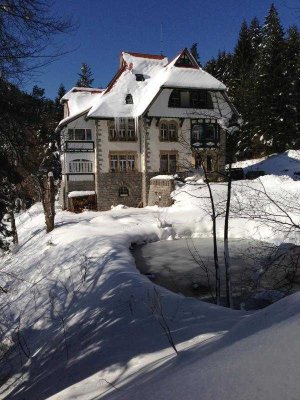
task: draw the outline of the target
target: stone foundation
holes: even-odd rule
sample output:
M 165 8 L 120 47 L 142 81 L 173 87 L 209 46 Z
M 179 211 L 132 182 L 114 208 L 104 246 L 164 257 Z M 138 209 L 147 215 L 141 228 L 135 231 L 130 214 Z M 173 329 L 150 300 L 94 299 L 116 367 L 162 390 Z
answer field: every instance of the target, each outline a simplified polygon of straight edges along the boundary
M 120 173 L 111 172 L 109 173 L 100 173 L 98 176 L 97 199 L 97 209 L 101 211 L 108 210 L 113 206 L 121 204 L 131 207 L 142 207 L 142 173 L 136 172 Z M 121 188 L 128 188 L 128 195 L 120 193 Z

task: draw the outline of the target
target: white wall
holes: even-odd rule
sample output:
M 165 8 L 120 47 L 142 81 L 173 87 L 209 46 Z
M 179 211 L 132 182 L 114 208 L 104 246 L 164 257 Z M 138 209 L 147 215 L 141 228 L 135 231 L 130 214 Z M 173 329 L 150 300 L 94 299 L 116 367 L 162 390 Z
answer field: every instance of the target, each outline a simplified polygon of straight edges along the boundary
M 220 92 L 210 92 L 214 106 L 214 110 L 206 110 L 186 108 L 169 108 L 168 105 L 170 95 L 173 89 L 163 89 L 154 102 L 150 108 L 148 114 L 150 116 L 173 117 L 175 116 L 179 118 L 181 117 L 190 118 L 230 118 L 232 114 L 231 109 L 225 100 Z
M 108 120 L 98 120 L 98 137 L 100 140 L 100 150 L 98 145 L 99 171 L 101 173 L 105 173 L 109 172 L 110 168 L 109 161 L 109 152 L 117 151 L 118 152 L 132 152 L 136 154 L 136 169 L 140 172 L 140 165 L 141 161 L 140 152 L 140 143 L 139 132 L 137 135 L 138 140 L 133 142 L 129 141 L 109 141 L 109 137 Z
M 84 115 L 71 122 L 62 130 L 61 134 L 62 140 L 62 145 L 65 139 L 67 141 L 67 135 L 68 129 L 91 129 L 92 133 L 92 140 L 94 141 L 94 145 L 96 146 L 95 142 L 96 134 L 96 130 L 95 121 L 91 120 L 85 120 Z M 96 157 L 96 152 L 72 152 L 62 153 L 61 157 L 62 167 L 62 173 L 69 173 L 68 167 L 68 163 L 76 159 L 85 159 L 89 160 L 93 162 L 93 168 L 95 173 Z
M 160 166 L 160 151 L 178 151 L 178 161 L 179 169 L 182 170 L 187 169 L 183 166 L 191 165 L 192 159 L 191 149 L 190 142 L 190 119 L 185 119 L 183 123 L 182 127 L 180 127 L 180 120 L 175 118 L 162 118 L 159 122 L 166 121 L 176 121 L 178 125 L 178 142 L 160 141 L 159 136 L 159 126 L 156 126 L 156 119 L 153 119 L 149 130 L 150 167 L 149 172 L 159 172 Z

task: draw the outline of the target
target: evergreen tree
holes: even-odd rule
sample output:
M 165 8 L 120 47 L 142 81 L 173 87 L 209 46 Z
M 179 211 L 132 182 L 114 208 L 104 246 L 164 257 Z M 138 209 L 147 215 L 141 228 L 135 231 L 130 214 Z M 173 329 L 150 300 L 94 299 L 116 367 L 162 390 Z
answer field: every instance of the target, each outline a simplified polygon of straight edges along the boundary
M 251 21 L 248 29 L 251 42 L 252 60 L 256 60 L 259 48 L 261 43 L 262 37 L 262 28 L 257 17 L 254 17 Z
M 253 127 L 252 123 L 253 117 L 253 111 L 255 103 L 255 98 L 253 70 L 257 55 L 259 43 L 258 39 L 260 36 L 260 27 L 257 19 L 252 20 L 249 29 L 245 20 L 243 21 L 241 27 L 237 44 L 234 51 L 232 65 L 232 75 L 230 91 L 232 100 L 238 109 L 243 119 L 243 124 L 239 131 L 240 138 L 238 148 L 239 157 L 250 157 L 254 155 L 253 142 L 252 144 L 253 132 Z
M 285 77 L 287 82 L 286 101 L 285 123 L 287 134 L 287 146 L 294 148 L 300 148 L 300 34 L 298 29 L 295 25 L 288 29 L 286 42 L 285 61 Z
M 256 101 L 253 118 L 257 132 L 256 139 L 259 138 L 262 148 L 260 150 L 266 153 L 282 151 L 286 149 L 285 109 L 286 91 L 286 85 L 284 61 L 284 51 L 285 47 L 284 36 L 284 32 L 280 22 L 278 14 L 274 4 L 272 4 L 262 29 L 262 38 L 257 61 L 254 68 L 255 84 L 255 99 Z
M 217 58 L 217 59 L 213 58 L 207 62 L 205 66 L 205 70 L 222 82 L 228 87 L 230 87 L 231 80 L 232 76 L 232 59 L 233 57 L 231 53 L 224 51 L 219 51 Z
M 193 56 L 197 62 L 200 67 L 201 67 L 200 57 L 198 51 L 198 43 L 193 43 L 190 49 L 190 51 Z
M 66 90 L 63 84 L 61 84 L 58 89 L 57 95 L 54 101 L 54 103 L 56 111 L 56 118 L 57 124 L 63 119 L 64 115 L 63 105 L 60 102 L 62 97 L 65 95 L 66 91 Z
M 90 67 L 85 63 L 82 63 L 81 68 L 81 72 L 77 75 L 79 75 L 79 78 L 76 84 L 76 86 L 81 87 L 91 87 L 94 80 L 93 77 Z

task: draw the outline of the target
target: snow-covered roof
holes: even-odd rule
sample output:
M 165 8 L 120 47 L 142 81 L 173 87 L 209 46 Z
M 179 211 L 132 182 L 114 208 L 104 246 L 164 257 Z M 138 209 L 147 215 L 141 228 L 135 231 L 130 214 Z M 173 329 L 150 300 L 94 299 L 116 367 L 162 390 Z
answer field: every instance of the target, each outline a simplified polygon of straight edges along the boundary
M 83 197 L 88 196 L 95 195 L 95 191 L 73 191 L 68 194 L 68 198 Z
M 127 52 L 122 52 L 120 59 L 120 67 L 116 74 L 109 84 L 106 90 L 87 88 L 73 88 L 62 98 L 62 102 L 68 101 L 69 112 L 69 116 L 59 123 L 62 125 L 66 123 L 75 116 L 87 113 L 87 118 L 115 118 L 119 117 L 130 118 L 134 118 L 138 117 L 144 113 L 160 90 L 165 87 L 172 88 L 190 88 L 195 89 L 218 90 L 222 91 L 226 90 L 225 85 L 199 67 L 192 55 L 187 49 L 183 49 L 170 63 L 166 57 L 159 55 L 155 55 Z M 190 65 L 178 65 L 178 61 L 185 54 L 191 60 Z M 133 104 L 126 104 L 126 95 L 132 95 Z M 141 80 L 137 79 L 136 74 L 141 75 Z
M 59 125 L 63 125 L 75 117 L 85 113 L 90 109 L 97 98 L 101 97 L 105 89 L 77 87 L 74 87 L 69 91 L 61 98 L 60 102 L 63 103 L 67 102 L 68 106 L 69 114 L 66 118 L 61 121 Z
M 97 99 L 89 111 L 87 116 L 99 118 L 112 117 L 137 117 L 144 113 L 161 88 L 165 87 L 180 88 L 189 88 L 213 90 L 226 90 L 225 85 L 200 68 L 186 48 L 169 63 L 167 57 L 123 52 L 121 55 L 121 65 L 119 70 L 102 96 Z M 187 52 L 194 62 L 194 66 L 177 66 L 176 63 L 183 53 Z M 127 94 L 131 94 L 133 99 L 133 104 L 126 104 L 125 98 Z M 140 81 L 136 80 L 136 74 L 143 74 L 144 80 Z

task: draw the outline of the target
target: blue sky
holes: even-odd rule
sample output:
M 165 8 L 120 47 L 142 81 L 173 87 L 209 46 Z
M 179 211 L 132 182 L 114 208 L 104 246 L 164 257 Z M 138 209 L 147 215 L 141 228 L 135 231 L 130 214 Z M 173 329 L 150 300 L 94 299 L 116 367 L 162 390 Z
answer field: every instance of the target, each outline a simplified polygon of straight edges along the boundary
M 35 83 L 45 88 L 47 97 L 55 97 L 59 84 L 63 83 L 67 89 L 73 87 L 78 77 L 78 73 L 82 62 L 89 64 L 93 72 L 95 86 L 105 87 L 117 70 L 120 50 L 160 54 L 160 27 L 163 23 L 163 51 L 165 55 L 172 58 L 184 47 L 190 47 L 192 43 L 197 42 L 202 63 L 216 55 L 219 49 L 231 51 L 234 47 L 242 20 L 250 21 L 256 15 L 262 23 L 272 1 L 260 0 L 122 0 L 56 0 L 53 11 L 58 14 L 71 16 L 79 22 L 79 29 L 71 35 L 64 36 L 63 40 L 65 49 L 73 50 L 54 63 L 42 69 L 34 81 L 28 82 L 26 87 L 28 91 Z M 273 1 L 279 12 L 282 23 L 285 28 L 292 24 L 300 25 L 300 0 L 277 0 Z

